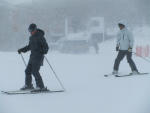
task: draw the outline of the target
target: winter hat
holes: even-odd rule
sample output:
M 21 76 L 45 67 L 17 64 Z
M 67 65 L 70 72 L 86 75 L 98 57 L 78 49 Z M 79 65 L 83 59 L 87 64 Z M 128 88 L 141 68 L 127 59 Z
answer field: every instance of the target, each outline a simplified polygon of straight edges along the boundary
M 32 32 L 37 29 L 37 28 L 36 24 L 33 23 L 29 25 L 28 31 L 31 32 Z
M 127 22 L 125 20 L 121 20 L 117 23 L 119 24 L 123 24 L 121 25 L 127 26 Z

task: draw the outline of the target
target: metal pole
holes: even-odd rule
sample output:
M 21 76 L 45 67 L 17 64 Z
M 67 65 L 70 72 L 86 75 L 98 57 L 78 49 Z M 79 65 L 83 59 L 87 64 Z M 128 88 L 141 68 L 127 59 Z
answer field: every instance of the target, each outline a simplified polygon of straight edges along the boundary
M 65 89 L 61 81 L 54 70 L 47 58 L 46 56 L 45 58 L 46 60 L 51 69 L 59 83 L 64 91 L 65 91 Z
M 24 63 L 24 64 L 27 68 L 27 65 L 24 58 L 22 54 L 20 54 Z

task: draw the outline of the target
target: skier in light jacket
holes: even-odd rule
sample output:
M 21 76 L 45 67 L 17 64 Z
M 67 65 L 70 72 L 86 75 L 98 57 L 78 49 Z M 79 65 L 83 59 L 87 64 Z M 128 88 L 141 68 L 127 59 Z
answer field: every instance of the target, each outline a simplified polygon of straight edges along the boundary
M 132 50 L 134 42 L 134 39 L 132 33 L 128 30 L 123 22 L 119 22 L 118 25 L 118 26 L 120 30 L 118 34 L 117 35 L 117 40 L 116 51 L 120 51 L 118 53 L 118 55 L 115 61 L 114 65 L 114 69 L 112 73 L 113 74 L 118 74 L 119 66 L 120 63 L 122 59 L 126 56 L 127 60 L 132 71 L 132 74 L 137 74 L 139 73 L 135 64 L 133 60 L 132 59 Z

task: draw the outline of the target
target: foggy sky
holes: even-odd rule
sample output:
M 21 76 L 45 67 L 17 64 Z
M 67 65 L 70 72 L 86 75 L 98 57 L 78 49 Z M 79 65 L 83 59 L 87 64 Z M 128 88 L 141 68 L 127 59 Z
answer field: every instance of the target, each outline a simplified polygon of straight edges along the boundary
M 133 26 L 150 25 L 150 13 L 149 8 L 150 4 L 150 0 L 32 0 L 32 2 L 27 2 L 16 4 L 15 5 L 5 0 L 0 0 L 0 20 L 1 18 L 0 25 L 0 39 L 1 45 L 0 43 L 0 48 L 8 49 L 9 48 L 13 48 L 14 44 L 16 49 L 21 45 L 25 44 L 28 40 L 26 37 L 28 36 L 27 29 L 28 25 L 32 22 L 34 22 L 38 24 L 41 28 L 45 29 L 47 33 L 46 32 L 47 35 L 54 30 L 58 32 L 59 33 L 61 33 L 64 28 L 64 19 L 67 17 L 69 21 L 69 25 L 74 27 L 80 30 L 84 29 L 85 25 L 87 24 L 86 22 L 89 18 L 94 17 L 100 16 L 105 18 L 105 27 L 108 28 L 114 26 L 116 26 L 117 21 L 121 19 L 123 19 L 127 20 L 129 24 Z
M 44 6 L 49 8 L 50 9 L 54 8 L 61 9 L 61 10 L 64 9 L 67 14 L 67 15 L 74 16 L 80 16 L 81 18 L 82 14 L 85 18 L 85 15 L 92 16 L 104 16 L 108 21 L 112 23 L 114 21 L 112 20 L 117 20 L 118 18 L 122 18 L 126 19 L 130 22 L 131 20 L 131 23 L 139 23 L 142 19 L 142 21 L 144 20 L 149 23 L 148 21 L 150 18 L 150 10 L 149 12 L 150 1 L 148 0 L 54 0 L 56 1 L 48 0 L 33 0 L 33 4 L 39 3 L 40 7 L 43 3 Z

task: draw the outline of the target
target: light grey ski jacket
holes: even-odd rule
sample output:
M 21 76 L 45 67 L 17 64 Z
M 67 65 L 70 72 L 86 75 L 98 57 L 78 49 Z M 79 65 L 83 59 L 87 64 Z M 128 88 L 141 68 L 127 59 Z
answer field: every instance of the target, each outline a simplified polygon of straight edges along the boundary
M 127 28 L 123 28 L 125 29 L 120 30 L 117 35 L 117 46 L 119 46 L 119 50 L 128 50 L 129 48 L 133 48 L 134 39 L 132 34 Z

